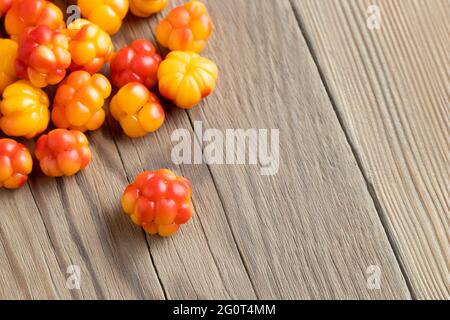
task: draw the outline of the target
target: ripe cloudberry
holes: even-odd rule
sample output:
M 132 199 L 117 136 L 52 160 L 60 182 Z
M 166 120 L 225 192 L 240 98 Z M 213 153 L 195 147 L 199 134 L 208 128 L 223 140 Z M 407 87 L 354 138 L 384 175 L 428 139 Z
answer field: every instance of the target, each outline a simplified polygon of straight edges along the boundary
M 192 191 L 190 182 L 185 178 L 176 175 L 171 171 L 167 169 L 161 169 L 157 171 L 148 171 L 144 172 L 137 177 L 134 182 L 127 187 L 124 192 L 121 200 L 123 209 L 130 217 L 135 224 L 144 228 L 144 230 L 150 234 L 158 234 L 163 237 L 169 236 L 177 232 L 180 225 L 187 223 L 192 218 L 193 208 L 191 200 L 191 195 Z
M 83 169 L 89 164 L 91 157 L 91 153 L 86 136 L 82 132 L 74 130 L 56 129 L 45 135 L 42 135 L 36 142 L 35 154 L 37 159 L 39 160 L 40 166 L 45 175 L 52 177 L 71 176 Z
M 0 188 L 3 187 L 9 189 L 15 189 L 23 186 L 32 170 L 32 158 L 27 148 L 23 145 L 11 139 L 0 139 Z

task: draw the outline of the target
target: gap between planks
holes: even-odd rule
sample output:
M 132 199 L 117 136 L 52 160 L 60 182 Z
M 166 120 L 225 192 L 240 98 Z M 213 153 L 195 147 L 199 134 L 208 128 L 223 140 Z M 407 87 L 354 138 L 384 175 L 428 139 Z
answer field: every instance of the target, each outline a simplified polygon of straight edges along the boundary
M 350 135 L 346 127 L 341 114 L 336 104 L 336 101 L 331 93 L 328 83 L 323 73 L 323 71 L 318 61 L 316 53 L 312 45 L 311 39 L 304 26 L 297 9 L 294 5 L 292 0 L 288 0 L 298 25 L 300 31 L 305 40 L 307 46 L 318 72 L 320 78 L 327 94 L 341 128 L 345 136 L 346 141 L 350 148 L 359 169 L 365 181 L 367 190 L 371 197 L 379 218 L 381 224 L 386 235 L 395 257 L 398 265 L 405 280 L 409 293 L 413 299 L 417 299 L 412 288 L 410 280 L 404 269 L 404 267 L 400 260 L 398 248 L 392 238 L 392 236 L 388 231 L 386 223 L 386 217 L 380 204 L 380 201 L 377 196 L 362 164 L 361 156 L 357 150 L 357 147 L 350 138 Z
M 445 70 L 448 63 L 449 25 L 444 13 L 448 11 L 449 1 L 424 2 L 420 1 L 323 1 L 319 2 L 291 0 L 303 21 L 305 32 L 310 34 L 311 44 L 317 60 L 345 127 L 358 155 L 371 192 L 377 196 L 383 219 L 404 273 L 414 297 L 419 299 L 448 298 L 449 239 L 448 202 L 448 125 L 445 121 L 448 114 L 448 91 L 444 84 L 447 79 Z M 380 30 L 370 30 L 366 25 L 369 5 L 376 5 L 381 11 L 382 26 Z

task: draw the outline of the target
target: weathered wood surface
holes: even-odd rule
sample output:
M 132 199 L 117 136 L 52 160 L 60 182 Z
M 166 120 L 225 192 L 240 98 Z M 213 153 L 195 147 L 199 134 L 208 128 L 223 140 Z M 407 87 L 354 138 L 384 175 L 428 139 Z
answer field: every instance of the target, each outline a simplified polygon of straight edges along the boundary
M 29 185 L 18 191 L 0 191 L 1 210 L 0 225 L 0 298 L 43 298 L 47 299 L 118 298 L 178 299 L 189 298 L 411 298 L 410 292 L 382 222 L 388 213 L 378 211 L 364 179 L 367 171 L 361 171 L 336 114 L 320 73 L 303 35 L 290 1 L 208 0 L 207 5 L 217 27 L 204 55 L 219 63 L 220 78 L 216 92 L 197 108 L 188 112 L 169 107 L 166 124 L 156 134 L 133 140 L 125 137 L 111 118 L 101 130 L 89 134 L 95 157 L 89 168 L 73 178 L 50 179 L 37 172 L 33 174 Z M 175 165 L 171 159 L 171 132 L 183 127 L 193 135 L 193 121 L 201 120 L 204 128 L 255 128 L 280 129 L 280 165 L 278 175 L 261 177 L 258 165 Z M 175 236 L 166 240 L 147 236 L 121 213 L 119 198 L 123 189 L 141 170 L 169 167 L 193 181 L 195 217 Z M 147 20 L 129 17 L 120 33 L 113 38 L 118 49 L 138 37 L 153 38 L 151 31 L 168 10 Z M 373 264 L 382 269 L 381 290 L 370 290 L 366 283 L 366 269 Z M 81 290 L 66 289 L 67 268 L 70 264 L 81 267 Z M 171 1 L 170 8 L 183 2 Z M 444 188 L 439 194 L 445 200 Z M 414 226 L 402 225 L 405 230 Z
M 303 32 L 309 40 L 311 49 L 351 143 L 363 171 L 402 266 L 413 293 L 418 298 L 431 298 L 450 299 L 450 210 L 449 205 L 450 183 L 449 113 L 450 101 L 449 73 L 450 57 L 450 23 L 448 17 L 450 2 L 446 0 L 422 1 L 418 0 L 382 1 L 334 1 L 292 0 Z M 378 5 L 381 13 L 381 29 L 370 31 L 366 24 L 366 11 L 369 5 Z

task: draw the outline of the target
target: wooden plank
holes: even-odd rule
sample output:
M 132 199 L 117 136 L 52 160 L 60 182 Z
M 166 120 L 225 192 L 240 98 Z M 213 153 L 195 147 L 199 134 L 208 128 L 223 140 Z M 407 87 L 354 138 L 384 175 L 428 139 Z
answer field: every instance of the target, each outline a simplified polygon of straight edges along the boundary
M 303 31 L 310 40 L 310 45 L 324 78 L 371 189 L 415 297 L 422 299 L 450 299 L 450 247 L 449 196 L 450 192 L 449 155 L 449 105 L 450 23 L 448 17 L 450 2 L 445 0 L 425 1 L 413 0 L 391 1 L 387 0 L 335 1 L 292 0 Z M 366 12 L 369 5 L 378 5 L 381 11 L 381 29 L 370 31 L 366 24 Z
M 106 126 L 89 136 L 94 157 L 88 169 L 71 178 L 50 179 L 43 176 L 38 169 L 34 171 L 30 183 L 33 198 L 29 195 L 29 187 L 16 191 L 13 198 L 6 200 L 6 213 L 11 219 L 2 219 L 0 224 L 3 259 L 1 285 L 5 297 L 38 298 L 44 299 L 61 298 L 108 299 L 139 298 L 164 299 L 164 293 L 152 262 L 143 232 L 129 224 L 129 219 L 121 214 L 120 196 L 127 183 L 126 176 L 117 149 Z M 80 266 L 81 275 L 81 290 L 69 290 L 66 285 L 67 269 L 71 265 Z M 20 222 L 19 217 L 24 220 L 22 228 L 16 227 Z M 11 288 L 18 287 L 17 293 Z M 2 199 L 8 196 L 2 194 Z M 35 162 L 35 169 L 39 166 Z
M 190 121 L 202 120 L 204 128 L 271 128 L 280 129 L 280 167 L 276 176 L 261 176 L 258 166 L 210 166 L 215 187 L 218 191 L 227 219 L 258 298 L 409 298 L 409 293 L 360 171 L 335 115 L 314 63 L 298 27 L 289 1 L 270 1 L 211 0 L 206 2 L 215 22 L 216 30 L 204 54 L 218 63 L 221 73 L 217 90 L 205 103 L 189 112 Z M 366 285 L 366 269 L 371 265 L 379 265 L 383 271 L 382 290 L 369 290 Z M 145 156 L 150 163 L 170 164 L 169 157 L 170 146 L 166 145 L 166 152 L 155 159 Z M 213 188 L 204 171 L 198 171 L 193 178 L 194 183 L 201 183 Z M 217 242 L 224 241 L 222 233 L 211 233 L 212 224 L 203 224 L 205 232 L 215 236 Z M 196 205 L 198 218 L 206 219 L 205 207 Z M 219 251 L 214 253 L 222 260 L 228 259 L 227 254 Z M 142 146 L 138 152 L 141 156 L 151 151 Z M 171 128 L 166 128 L 152 139 L 156 142 L 163 132 Z M 171 6 L 179 5 L 183 1 L 172 1 Z M 193 195 L 207 192 L 203 187 Z M 183 170 L 196 170 L 189 166 L 183 166 Z M 124 163 L 135 161 L 132 156 Z M 180 123 L 185 128 L 186 120 Z M 194 232 L 188 227 L 185 232 Z M 120 154 L 130 155 L 130 151 Z
M 158 132 L 139 139 L 131 139 L 125 136 L 115 121 L 110 123 L 125 168 L 130 181 L 140 172 L 150 169 L 169 168 L 191 180 L 193 185 L 193 202 L 195 210 L 194 218 L 188 225 L 181 228 L 180 233 L 169 239 L 160 239 L 149 236 L 148 241 L 154 261 L 168 298 L 173 299 L 255 299 L 256 295 L 251 282 L 241 258 L 219 197 L 207 165 L 192 166 L 186 165 L 176 166 L 171 159 L 171 150 L 174 145 L 171 141 L 171 133 L 178 128 L 185 128 L 190 131 L 193 137 L 192 128 L 187 113 L 179 109 L 169 109 L 166 118 L 165 124 Z M 117 35 L 114 40 L 117 48 L 127 45 L 132 41 L 141 37 L 153 39 L 151 28 L 157 23 L 158 19 L 145 20 L 129 17 L 123 27 L 124 32 Z
M 51 267 L 51 273 L 63 274 L 68 266 L 73 264 L 81 266 L 82 283 L 80 291 L 72 291 L 74 298 L 163 298 L 163 289 L 158 282 L 164 279 L 168 298 L 256 298 L 255 294 L 236 247 L 234 243 L 216 192 L 210 186 L 197 183 L 194 190 L 200 194 L 194 205 L 208 208 L 203 210 L 207 215 L 203 222 L 213 226 L 205 236 L 201 220 L 194 221 L 192 232 L 176 241 L 161 241 L 150 239 L 147 247 L 142 231 L 134 227 L 126 216 L 122 214 L 119 201 L 121 193 L 127 182 L 122 162 L 107 127 L 97 132 L 89 134 L 94 157 L 89 169 L 72 178 L 50 179 L 36 173 L 32 180 L 31 186 L 47 229 L 43 234 L 48 234 L 53 244 L 55 253 L 63 271 Z M 118 139 L 124 152 L 123 159 L 128 168 L 137 161 L 148 156 L 153 159 L 159 154 L 167 154 L 168 144 L 164 140 L 158 148 L 152 145 L 153 152 L 149 153 L 148 141 L 142 156 L 136 153 L 127 154 L 126 144 L 132 149 L 134 144 L 140 143 L 129 140 L 122 142 Z M 129 24 L 140 23 L 141 36 L 147 36 L 150 32 L 147 25 L 143 20 L 131 19 Z M 193 170 L 191 175 L 201 176 L 203 170 L 209 176 L 208 168 L 204 166 Z M 127 40 L 136 39 L 135 29 L 129 29 L 125 26 Z M 227 260 L 218 260 L 213 256 L 215 251 L 226 254 Z M 118 36 L 115 41 L 117 48 L 129 42 Z M 157 277 L 151 259 L 159 266 L 161 280 Z M 52 298 L 47 293 L 41 291 L 37 297 Z M 59 285 L 63 292 L 68 293 L 63 280 Z M 223 238 L 214 238 L 214 233 L 223 233 Z M 201 189 L 213 191 L 201 195 Z M 165 140 L 170 141 L 166 130 Z M 148 248 L 152 253 L 152 257 L 148 256 Z M 181 119 L 187 120 L 186 113 Z M 194 238 L 188 242 L 186 238 Z
M 55 179 L 46 177 L 40 172 L 35 173 L 31 182 L 32 190 L 57 256 L 64 273 L 69 265 L 78 265 L 81 270 L 81 290 L 70 290 L 75 298 L 92 299 L 135 299 L 139 298 L 164 299 L 164 294 L 150 256 L 143 232 L 129 224 L 129 218 L 121 213 L 120 196 L 127 183 L 126 177 L 119 154 L 111 137 L 108 127 L 104 126 L 99 130 L 88 134 L 93 154 L 93 158 L 88 168 L 75 176 Z
M 18 219 L 0 220 L 1 294 L 23 298 L 170 298 L 408 298 L 409 294 L 360 172 L 349 148 L 287 0 L 248 2 L 238 0 L 220 1 L 207 1 L 216 24 L 216 31 L 205 55 L 213 58 L 220 66 L 221 78 L 216 92 L 206 103 L 189 113 L 172 109 L 165 125 L 158 133 L 142 139 L 130 140 L 122 135 L 116 123 L 109 119 L 109 125 L 89 135 L 95 156 L 89 168 L 73 178 L 51 179 L 34 172 L 30 188 L 17 191 L 12 198 L 1 190 L 6 215 L 13 216 L 16 204 L 24 222 L 21 231 Z M 276 176 L 262 177 L 257 166 L 238 166 L 174 165 L 170 158 L 170 135 L 176 128 L 186 128 L 192 133 L 192 120 L 202 120 L 205 128 L 280 128 L 280 172 Z M 195 218 L 178 235 L 169 239 L 147 238 L 120 211 L 119 197 L 126 184 L 143 169 L 169 167 L 194 181 Z M 119 47 L 140 36 L 150 37 L 149 21 L 153 27 L 156 22 L 154 18 L 150 20 L 130 19 L 114 42 Z M 81 291 L 68 291 L 65 286 L 66 268 L 73 264 L 81 266 Z M 366 268 L 376 264 L 383 269 L 382 290 L 369 290 L 366 285 Z M 182 2 L 173 0 L 172 6 Z
M 72 296 L 65 288 L 66 277 L 55 254 L 40 213 L 29 187 L 25 186 L 20 190 L 12 190 L 0 189 L 0 201 L 1 205 L 0 214 L 0 299 L 37 299 L 45 297 L 52 299 L 67 299 Z M 2 27 L 0 31 L 0 37 L 6 37 Z M 4 138 L 4 134 L 0 134 L 0 138 Z
M 19 192 L 0 189 L 0 201 L 1 205 L 0 216 L 0 299 L 38 299 L 44 297 L 52 299 L 67 299 L 71 297 L 70 293 L 65 288 L 65 275 L 53 250 L 51 241 L 48 237 L 40 212 L 36 206 L 29 188 L 26 186 Z

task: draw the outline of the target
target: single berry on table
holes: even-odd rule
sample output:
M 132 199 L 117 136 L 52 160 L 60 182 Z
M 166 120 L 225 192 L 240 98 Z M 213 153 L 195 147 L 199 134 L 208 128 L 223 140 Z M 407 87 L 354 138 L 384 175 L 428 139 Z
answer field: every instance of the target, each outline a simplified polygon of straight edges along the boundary
M 19 40 L 18 56 L 15 65 L 17 76 L 22 79 L 29 80 L 34 86 L 42 88 L 47 86 L 56 84 L 63 80 L 66 74 L 66 69 L 70 66 L 71 60 L 71 56 L 69 52 L 69 40 L 67 36 L 59 31 L 55 31 L 44 25 L 28 28 L 20 35 Z
M 75 19 L 68 27 L 66 31 L 70 38 L 69 49 L 71 56 L 72 62 L 70 66 L 70 71 L 85 70 L 92 74 L 97 72 L 112 58 L 114 47 L 110 35 L 95 24 L 85 19 Z
M 82 132 L 74 130 L 56 129 L 44 135 L 39 138 L 36 143 L 35 154 L 37 159 L 44 174 L 50 177 L 72 176 L 81 170 L 87 167 L 91 159 L 91 152 L 87 138 Z
M 0 188 L 15 189 L 24 185 L 28 178 L 28 176 L 31 172 L 33 163 L 31 155 L 27 148 L 14 140 L 4 138 L 0 140 Z
M 111 76 L 113 84 L 117 87 L 120 88 L 131 82 L 139 82 L 143 84 L 148 88 L 152 88 L 156 85 L 158 80 L 157 77 L 158 68 L 162 60 L 160 55 L 156 51 L 155 47 L 150 41 L 143 39 L 132 41 L 131 45 L 120 49 L 111 61 Z
M 160 65 L 158 72 L 159 86 L 159 90 L 161 95 L 166 98 L 173 101 L 179 107 L 185 109 L 191 109 L 196 105 L 204 98 L 211 94 L 215 88 L 218 75 L 218 69 L 215 63 L 210 60 L 205 58 L 194 52 L 172 51 Z
M 161 169 L 157 171 L 146 171 L 136 177 L 135 181 L 126 188 L 122 196 L 121 201 L 123 209 L 130 217 L 135 224 L 141 227 L 150 234 L 158 234 L 163 237 L 170 236 L 178 231 L 180 225 L 185 224 L 191 219 L 193 212 L 193 207 L 191 199 L 192 188 L 190 182 L 183 177 L 175 175 L 173 172 L 167 169 Z
M 51 115 L 53 123 L 57 128 L 72 129 L 82 131 L 98 129 L 103 123 L 105 119 L 105 111 L 103 108 L 106 98 L 108 98 L 111 92 L 111 86 L 107 78 L 100 74 L 91 75 L 86 71 L 74 71 L 58 86 L 55 96 Z
M 213 24 L 211 19 L 204 4 L 195 0 L 193 0 L 171 10 L 165 19 L 160 22 L 156 29 L 155 35 L 159 43 L 173 51 L 188 51 L 201 52 L 205 47 L 207 41 L 213 30 Z
M 49 101 L 47 94 L 40 89 L 33 86 L 30 82 L 23 80 L 19 80 L 8 86 L 3 92 L 3 99 L 0 103 L 0 126 L 3 132 L 9 136 L 22 136 L 29 139 L 32 138 L 46 130 L 50 120 Z
M 120 124 L 126 135 L 133 138 L 141 137 L 160 128 L 164 122 L 165 118 L 165 113 L 156 95 L 152 93 L 143 85 L 137 82 L 131 82 L 121 88 L 118 92 L 112 99 L 110 105 L 110 110 L 112 115 Z

